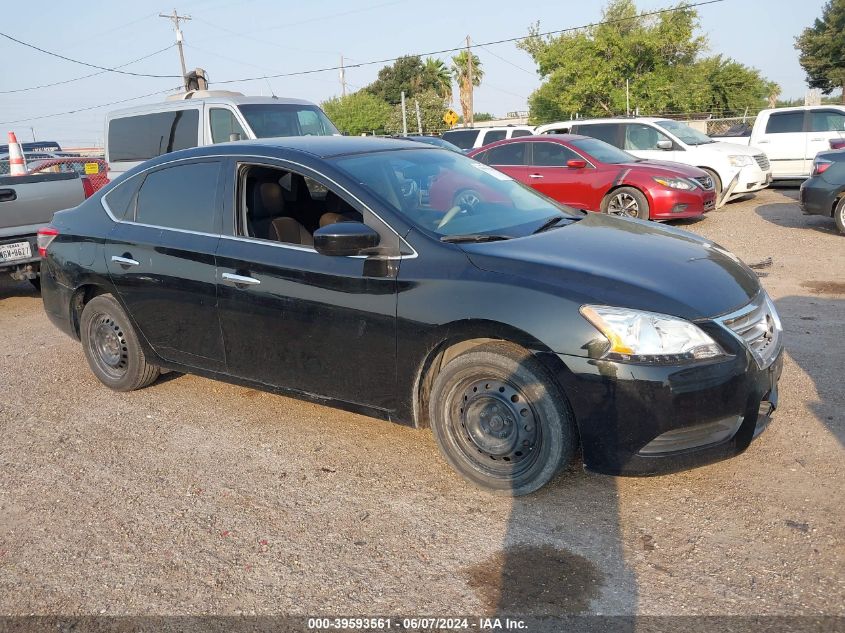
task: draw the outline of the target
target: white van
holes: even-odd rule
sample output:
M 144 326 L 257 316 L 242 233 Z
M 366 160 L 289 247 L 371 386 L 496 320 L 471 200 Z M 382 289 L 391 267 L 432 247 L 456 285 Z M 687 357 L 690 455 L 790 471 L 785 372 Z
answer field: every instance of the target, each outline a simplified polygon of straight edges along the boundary
M 713 179 L 719 203 L 734 197 L 760 190 L 768 186 L 772 178 L 769 160 L 764 152 L 756 148 L 738 144 L 715 141 L 706 135 L 678 121 L 647 117 L 626 118 L 588 119 L 554 123 L 537 127 L 536 134 L 549 134 L 566 133 L 579 134 L 600 139 L 641 158 L 677 162 L 700 168 L 709 173 Z
M 237 92 L 221 91 L 194 91 L 171 96 L 163 103 L 138 106 L 111 112 L 106 116 L 105 145 L 105 159 L 108 163 L 109 177 L 113 179 L 144 161 L 172 151 L 236 140 L 272 137 L 314 135 L 339 135 L 338 131 L 320 108 L 311 102 L 297 99 L 269 97 L 247 97 Z
M 803 106 L 761 110 L 758 114 L 748 136 L 738 137 L 722 137 L 731 142 L 748 144 L 763 147 L 771 162 L 773 179 L 805 179 L 811 175 L 813 160 L 818 152 L 830 150 L 830 140 L 845 138 L 845 106 L 831 105 L 822 106 Z

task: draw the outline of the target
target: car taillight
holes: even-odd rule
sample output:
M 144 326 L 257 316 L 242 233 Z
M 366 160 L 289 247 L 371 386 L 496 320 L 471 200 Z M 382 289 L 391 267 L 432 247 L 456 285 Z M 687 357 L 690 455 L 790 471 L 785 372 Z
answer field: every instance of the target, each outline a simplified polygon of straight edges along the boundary
M 92 184 L 89 178 L 83 176 L 81 178 L 83 186 L 84 193 L 84 197 L 87 199 L 95 192 Z
M 821 160 L 816 160 L 813 164 L 813 170 L 812 175 L 815 176 L 823 174 L 830 166 L 832 163 L 831 161 Z
M 46 258 L 47 254 L 47 249 L 55 238 L 59 235 L 59 231 L 55 228 L 51 226 L 47 226 L 38 230 L 37 235 L 37 243 L 39 255 L 43 258 Z
M 836 139 L 829 139 L 830 149 L 834 150 L 841 149 L 845 149 L 845 139 L 841 138 Z

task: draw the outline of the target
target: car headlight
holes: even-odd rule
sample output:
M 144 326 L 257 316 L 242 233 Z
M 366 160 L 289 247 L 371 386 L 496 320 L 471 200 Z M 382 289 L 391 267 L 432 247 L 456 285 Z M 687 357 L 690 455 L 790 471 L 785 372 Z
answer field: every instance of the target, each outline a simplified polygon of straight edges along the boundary
M 662 177 L 653 177 L 653 180 L 659 184 L 670 188 L 689 191 L 695 189 L 696 185 L 687 180 L 682 178 Z
M 581 315 L 607 338 L 609 345 L 602 358 L 627 362 L 662 364 L 673 364 L 714 358 L 726 355 L 720 346 L 707 334 L 696 325 L 684 319 L 662 314 L 617 307 L 593 305 L 585 305 L 580 308 Z
M 754 161 L 753 157 L 746 155 L 731 155 L 727 157 L 732 167 L 741 167 L 753 165 Z

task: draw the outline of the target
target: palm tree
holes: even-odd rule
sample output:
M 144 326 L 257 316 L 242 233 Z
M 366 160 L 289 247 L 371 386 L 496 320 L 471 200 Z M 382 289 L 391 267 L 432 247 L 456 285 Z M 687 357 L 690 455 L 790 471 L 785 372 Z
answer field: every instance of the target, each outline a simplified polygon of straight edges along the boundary
M 469 123 L 472 119 L 471 105 L 470 101 L 473 87 L 479 87 L 484 74 L 481 65 L 479 58 L 474 54 L 472 54 L 472 86 L 470 85 L 469 76 L 469 53 L 466 51 L 462 51 L 452 58 L 452 73 L 459 87 L 460 101 L 465 124 Z
M 438 59 L 429 57 L 425 61 L 423 67 L 423 74 L 425 78 L 425 84 L 433 88 L 435 92 L 445 100 L 451 100 L 452 92 L 452 78 L 444 62 Z

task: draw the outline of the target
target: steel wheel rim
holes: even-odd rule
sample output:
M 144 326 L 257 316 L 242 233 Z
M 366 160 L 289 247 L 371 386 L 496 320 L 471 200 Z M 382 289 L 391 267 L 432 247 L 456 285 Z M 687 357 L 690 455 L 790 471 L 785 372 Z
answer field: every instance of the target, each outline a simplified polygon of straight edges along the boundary
M 459 206 L 465 209 L 473 209 L 480 201 L 479 195 L 474 190 L 469 190 L 461 193 L 456 197 L 455 204 L 454 206 Z
M 119 379 L 126 373 L 128 366 L 128 348 L 123 330 L 109 314 L 98 314 L 90 321 L 88 329 L 89 348 L 97 365 L 103 373 L 115 379 Z
M 608 213 L 612 215 L 631 217 L 638 217 L 639 213 L 639 204 L 633 195 L 623 192 L 613 196 L 608 205 Z
M 521 390 L 509 382 L 497 379 L 479 379 L 470 378 L 459 383 L 453 392 L 452 405 L 449 412 L 449 429 L 455 444 L 462 457 L 484 473 L 502 478 L 514 478 L 533 467 L 537 460 L 542 443 L 542 430 L 535 410 Z

